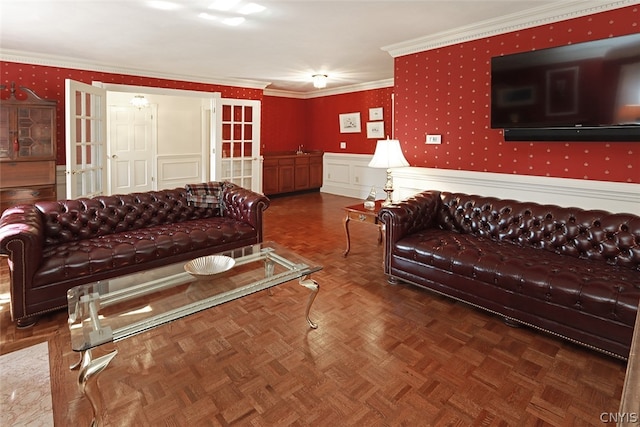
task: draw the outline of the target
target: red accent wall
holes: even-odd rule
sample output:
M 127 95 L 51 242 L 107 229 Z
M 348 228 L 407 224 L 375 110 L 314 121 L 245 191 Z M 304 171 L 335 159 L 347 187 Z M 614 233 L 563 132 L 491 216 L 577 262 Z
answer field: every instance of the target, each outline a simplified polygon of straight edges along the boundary
M 371 154 L 375 151 L 376 141 L 381 138 L 367 139 L 366 124 L 369 120 L 369 109 L 382 107 L 384 124 L 385 134 L 391 136 L 392 132 L 391 115 L 393 88 L 382 88 L 344 94 L 308 99 L 308 109 L 311 120 L 308 137 L 312 147 L 328 152 L 363 154 Z M 360 112 L 361 128 L 361 133 L 340 133 L 339 114 Z M 340 142 L 346 142 L 346 149 L 340 149 Z
M 501 129 L 490 129 L 490 58 L 495 56 L 629 34 L 638 32 L 640 27 L 640 7 L 633 6 L 597 14 L 404 56 L 395 59 L 396 126 L 396 138 L 400 140 L 407 158 L 412 166 L 542 176 L 621 182 L 640 183 L 640 143 L 604 142 L 505 142 Z M 442 145 L 425 145 L 426 133 L 442 135 Z
M 272 96 L 264 96 L 262 105 L 261 152 L 288 151 L 297 150 L 298 146 L 303 145 L 305 150 L 312 149 L 309 141 L 307 137 L 311 119 L 308 113 L 307 100 Z
M 264 96 L 262 134 L 263 151 L 282 151 L 295 150 L 301 143 L 307 150 L 318 150 L 330 152 L 373 154 L 377 138 L 367 139 L 366 124 L 369 120 L 369 109 L 382 107 L 385 134 L 391 135 L 391 112 L 393 87 L 360 91 L 346 94 L 306 99 L 298 99 Z M 361 133 L 340 133 L 339 114 L 360 112 L 361 122 Z M 343 150 L 339 148 L 342 141 L 347 142 L 347 148 Z
M 210 92 L 220 92 L 224 98 L 249 99 L 262 100 L 263 90 L 181 81 L 176 81 L 164 79 L 81 70 L 0 61 L 0 84 L 10 87 L 11 82 L 16 82 L 16 87 L 24 86 L 34 91 L 39 97 L 58 101 L 57 112 L 57 164 L 65 164 L 65 126 L 64 122 L 65 90 L 65 78 L 89 84 L 95 81 L 118 84 Z M 5 100 L 9 95 L 9 90 L 3 90 L 0 97 Z M 20 99 L 21 91 L 17 90 L 16 94 Z

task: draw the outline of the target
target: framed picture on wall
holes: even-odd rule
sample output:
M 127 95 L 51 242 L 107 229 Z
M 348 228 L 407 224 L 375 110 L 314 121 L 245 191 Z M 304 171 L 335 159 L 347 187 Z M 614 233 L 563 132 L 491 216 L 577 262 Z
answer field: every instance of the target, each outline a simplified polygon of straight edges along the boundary
M 383 120 L 383 107 L 378 107 L 376 108 L 370 108 L 369 111 L 369 120 L 372 121 Z
M 367 122 L 367 138 L 369 139 L 380 138 L 384 138 L 384 122 L 382 121 L 378 121 L 374 122 Z
M 340 129 L 340 133 L 361 133 L 361 128 L 360 113 L 358 112 L 356 113 L 350 113 L 340 114 L 339 117 Z

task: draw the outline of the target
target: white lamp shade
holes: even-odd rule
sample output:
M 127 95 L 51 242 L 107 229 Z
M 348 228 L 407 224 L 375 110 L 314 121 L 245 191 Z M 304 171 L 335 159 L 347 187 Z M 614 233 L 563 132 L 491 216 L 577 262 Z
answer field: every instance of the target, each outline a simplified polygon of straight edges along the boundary
M 378 140 L 374 155 L 368 166 L 375 168 L 382 168 L 387 169 L 397 167 L 405 167 L 410 165 L 404 156 L 401 149 L 399 140 L 392 139 Z

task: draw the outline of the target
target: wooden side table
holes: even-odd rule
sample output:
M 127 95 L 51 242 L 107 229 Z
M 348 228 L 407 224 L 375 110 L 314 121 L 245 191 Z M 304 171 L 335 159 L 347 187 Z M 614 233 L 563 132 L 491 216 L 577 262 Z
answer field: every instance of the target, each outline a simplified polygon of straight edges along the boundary
M 382 206 L 383 200 L 376 200 L 374 209 L 366 209 L 363 202 L 358 204 L 346 207 L 344 209 L 346 213 L 344 224 L 346 235 L 347 244 L 343 256 L 346 257 L 350 251 L 350 244 L 349 223 L 351 219 L 364 223 L 372 224 L 378 226 L 378 244 L 382 243 L 382 234 L 381 225 L 378 219 L 378 213 Z

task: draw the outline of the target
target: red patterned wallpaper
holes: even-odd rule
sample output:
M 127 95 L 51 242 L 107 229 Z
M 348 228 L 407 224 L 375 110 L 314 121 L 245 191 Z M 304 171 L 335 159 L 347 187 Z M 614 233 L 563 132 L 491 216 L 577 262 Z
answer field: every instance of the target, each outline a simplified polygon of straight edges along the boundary
M 65 78 L 89 84 L 95 81 L 127 85 L 142 86 L 210 92 L 220 92 L 224 98 L 249 99 L 261 100 L 263 96 L 263 90 L 181 81 L 177 81 L 155 78 L 62 68 L 0 61 L 0 84 L 10 86 L 11 82 L 16 82 L 16 87 L 23 86 L 31 88 L 40 98 L 58 100 L 57 115 L 57 164 L 65 164 L 64 139 L 65 141 L 64 112 L 64 106 Z M 9 96 L 9 90 L 4 90 L 1 95 L 3 99 Z
M 272 96 L 264 96 L 262 106 L 262 121 L 261 136 L 262 152 L 287 151 L 296 150 L 299 145 L 304 145 L 305 149 L 312 149 L 306 136 L 311 118 L 307 112 L 307 100 Z
M 366 124 L 369 120 L 369 109 L 382 107 L 385 133 L 391 136 L 392 132 L 391 125 L 391 109 L 393 88 L 382 88 L 344 94 L 308 99 L 308 112 L 310 119 L 307 135 L 310 147 L 328 152 L 364 154 L 373 154 L 378 138 L 367 139 Z M 361 128 L 361 133 L 340 133 L 339 114 L 360 112 Z M 340 144 L 343 140 L 348 145 L 345 150 L 340 149 Z
M 604 142 L 505 142 L 501 130 L 490 128 L 490 57 L 634 33 L 640 31 L 640 7 L 632 6 L 611 11 L 441 48 L 395 58 L 396 138 L 401 141 L 407 158 L 412 166 L 608 181 L 640 183 L 640 143 Z M 442 135 L 442 145 L 425 145 L 426 133 Z

